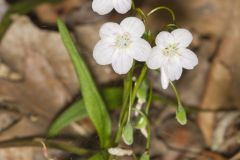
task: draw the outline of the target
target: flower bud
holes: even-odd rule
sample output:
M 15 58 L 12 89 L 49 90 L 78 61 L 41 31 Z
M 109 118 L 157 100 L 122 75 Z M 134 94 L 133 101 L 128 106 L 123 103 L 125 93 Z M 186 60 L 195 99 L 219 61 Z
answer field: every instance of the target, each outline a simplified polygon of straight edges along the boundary
M 131 123 L 129 121 L 123 129 L 122 137 L 124 142 L 126 143 L 124 144 L 131 145 L 133 142 L 133 128 Z
M 186 125 L 187 123 L 187 119 L 186 112 L 183 106 L 181 105 L 179 105 L 176 111 L 176 118 L 178 122 L 182 125 Z

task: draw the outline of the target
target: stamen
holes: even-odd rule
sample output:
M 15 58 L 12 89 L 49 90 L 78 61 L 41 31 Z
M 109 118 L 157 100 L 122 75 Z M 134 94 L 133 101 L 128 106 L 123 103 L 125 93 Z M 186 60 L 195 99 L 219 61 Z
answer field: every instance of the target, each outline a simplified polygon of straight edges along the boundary
M 166 56 L 173 56 L 178 55 L 178 49 L 177 44 L 171 44 L 169 45 L 165 48 L 163 50 L 163 54 Z
M 119 35 L 116 37 L 115 45 L 120 48 L 127 48 L 131 43 L 130 37 L 128 33 L 123 33 L 125 34 Z

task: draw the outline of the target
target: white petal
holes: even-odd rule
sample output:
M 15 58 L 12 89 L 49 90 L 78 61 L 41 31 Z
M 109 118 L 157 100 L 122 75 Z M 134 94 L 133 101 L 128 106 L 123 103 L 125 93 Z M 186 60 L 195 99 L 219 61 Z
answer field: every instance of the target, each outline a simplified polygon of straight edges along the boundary
M 124 14 L 130 10 L 131 8 L 132 1 L 130 0 L 112 0 L 114 8 L 115 8 L 118 13 Z M 111 0 L 107 0 L 109 1 Z
M 163 89 L 167 89 L 169 84 L 169 79 L 166 74 L 163 68 L 161 68 L 161 81 L 162 87 Z
M 120 51 L 115 52 L 112 58 L 112 66 L 115 72 L 119 74 L 125 74 L 131 69 L 133 62 L 133 58 L 128 55 L 127 53 L 122 50 Z
M 193 69 L 198 63 L 198 59 L 194 52 L 190 51 L 192 50 L 186 49 L 182 49 L 180 53 L 180 61 L 183 68 L 188 69 Z
M 177 80 L 181 77 L 182 71 L 182 67 L 180 62 L 179 57 L 171 57 L 171 59 L 169 59 L 168 64 L 163 67 L 166 74 L 168 78 L 172 81 Z
M 145 27 L 143 22 L 138 18 L 134 17 L 127 17 L 129 18 L 125 18 L 120 24 L 120 25 L 125 31 L 129 33 L 133 36 L 139 37 L 143 37 L 141 36 L 143 35 L 145 31 Z
M 111 155 L 120 156 L 120 157 L 125 156 L 130 156 L 134 153 L 132 152 L 134 151 L 120 148 L 109 148 L 108 151 Z
M 135 40 L 131 45 L 128 52 L 129 52 L 129 55 L 132 55 L 130 56 L 138 61 L 141 61 L 142 62 L 147 60 L 151 52 L 151 47 L 149 43 L 145 40 L 141 38 L 139 38 Z
M 102 40 L 100 40 L 96 45 L 94 48 L 93 52 L 93 56 L 97 63 L 101 65 L 105 65 L 113 63 L 112 62 L 112 57 L 115 51 L 115 49 L 112 45 L 112 44 L 106 41 Z
M 180 47 L 188 47 L 192 41 L 193 40 L 193 36 L 192 36 L 191 32 L 187 31 L 189 30 L 183 29 L 177 29 L 171 32 L 171 33 L 174 37 L 176 43 L 178 43 Z
M 113 7 L 113 4 L 111 0 L 93 0 L 92 7 L 93 11 L 94 11 L 101 15 L 104 15 L 112 11 Z
M 174 42 L 174 38 L 172 34 L 168 32 L 164 31 L 163 31 L 161 32 L 157 35 L 157 36 L 155 41 L 156 45 L 160 47 L 164 47 L 168 46 L 168 45 L 173 43 Z
M 148 59 L 146 63 L 147 63 L 147 66 L 151 69 L 157 69 L 164 65 L 166 63 L 167 59 L 167 57 L 162 54 L 162 49 L 157 46 L 155 46 L 152 50 L 151 54 L 150 54 Z
M 101 28 L 100 27 L 100 31 L 99 33 L 101 38 L 109 38 L 109 37 L 113 38 L 119 34 L 119 32 L 120 34 L 122 30 L 119 24 L 111 22 L 106 22 L 108 23 L 103 24 Z

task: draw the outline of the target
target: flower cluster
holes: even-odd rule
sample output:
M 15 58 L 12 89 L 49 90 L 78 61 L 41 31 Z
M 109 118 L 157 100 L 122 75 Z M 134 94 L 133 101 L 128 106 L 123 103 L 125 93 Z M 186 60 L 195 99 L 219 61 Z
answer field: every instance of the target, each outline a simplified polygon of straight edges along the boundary
M 100 30 L 100 41 L 96 45 L 93 51 L 93 56 L 97 63 L 101 65 L 107 65 L 111 64 L 115 72 L 119 74 L 126 74 L 131 68 L 134 60 L 142 62 L 146 62 L 147 66 L 151 69 L 159 69 L 161 72 L 161 78 L 162 88 L 165 89 L 168 87 L 170 81 L 178 80 L 181 77 L 183 69 L 193 69 L 198 63 L 198 58 L 191 50 L 186 48 L 192 43 L 193 36 L 189 31 L 185 29 L 176 29 L 171 32 L 163 31 L 158 34 L 155 41 L 156 46 L 152 48 L 148 42 L 142 38 L 145 31 L 145 26 L 143 22 L 139 19 L 135 17 L 127 17 L 119 24 L 111 22 L 108 22 L 103 25 Z M 94 11 L 102 15 L 110 12 L 114 7 L 118 13 L 125 13 L 130 10 L 131 6 L 131 0 L 93 0 L 92 6 Z

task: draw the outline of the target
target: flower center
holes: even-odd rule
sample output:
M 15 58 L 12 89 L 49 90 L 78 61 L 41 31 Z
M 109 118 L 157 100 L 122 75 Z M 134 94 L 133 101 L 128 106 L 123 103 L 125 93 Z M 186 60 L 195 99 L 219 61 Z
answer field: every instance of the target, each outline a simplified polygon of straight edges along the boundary
M 119 35 L 116 37 L 115 44 L 118 48 L 127 48 L 131 43 L 130 37 L 128 33 L 124 33 L 124 34 Z
M 169 44 L 168 46 L 163 49 L 163 54 L 166 56 L 173 56 L 178 55 L 178 49 L 177 44 Z

